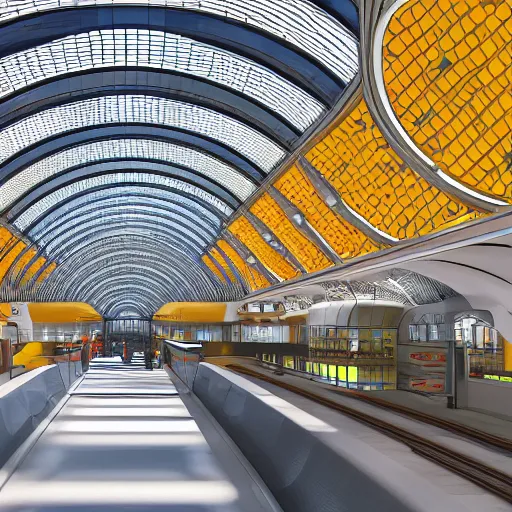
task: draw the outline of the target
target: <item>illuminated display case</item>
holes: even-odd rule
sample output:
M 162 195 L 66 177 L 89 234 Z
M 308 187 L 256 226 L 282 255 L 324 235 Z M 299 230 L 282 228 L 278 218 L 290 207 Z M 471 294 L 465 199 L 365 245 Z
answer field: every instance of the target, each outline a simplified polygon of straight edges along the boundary
M 397 329 L 367 328 L 354 328 L 335 326 L 310 326 L 310 359 L 332 362 L 339 360 L 376 359 L 393 359 L 395 355 L 397 336 Z

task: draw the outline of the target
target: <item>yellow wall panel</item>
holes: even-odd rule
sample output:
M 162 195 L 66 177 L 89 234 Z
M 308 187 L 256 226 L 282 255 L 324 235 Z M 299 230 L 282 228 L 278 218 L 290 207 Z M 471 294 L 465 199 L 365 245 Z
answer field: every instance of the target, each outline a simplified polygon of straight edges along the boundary
M 261 274 L 253 268 L 248 265 L 239 255 L 226 241 L 221 239 L 217 244 L 219 247 L 226 255 L 244 278 L 252 291 L 262 289 L 270 286 L 270 282 Z
M 349 115 L 306 155 L 308 159 L 336 189 L 349 207 L 364 218 L 374 227 L 398 239 L 405 239 L 422 235 L 478 217 L 480 214 L 461 204 L 430 184 L 407 166 L 390 147 L 371 117 L 365 102 L 362 99 Z
M 226 303 L 200 302 L 175 302 L 168 303 L 161 307 L 153 317 L 153 320 L 176 322 L 223 322 L 227 306 Z
M 208 255 L 202 255 L 202 260 L 212 273 L 218 277 L 221 281 L 221 282 L 226 283 L 226 280 L 223 274 L 213 262 Z
M 322 199 L 305 173 L 296 166 L 292 166 L 274 185 L 277 189 L 283 195 L 301 211 L 312 226 L 342 258 L 347 259 L 363 255 L 378 249 L 379 247 L 363 233 L 330 209 Z
M 11 232 L 2 226 L 0 226 L 0 257 L 10 242 L 14 240 L 14 237 Z
M 237 282 L 237 279 L 226 261 L 217 248 L 211 248 L 209 252 L 211 257 L 219 264 L 224 271 L 231 283 Z
M 333 263 L 321 252 L 319 248 L 297 230 L 288 218 L 284 212 L 269 194 L 265 192 L 249 210 L 264 223 L 280 240 L 286 247 L 298 260 L 303 265 L 307 272 L 311 272 L 323 269 L 333 265 Z
M 32 322 L 43 323 L 66 323 L 92 321 L 98 322 L 102 321 L 102 317 L 93 307 L 86 303 L 80 302 L 50 302 L 46 303 L 29 303 L 28 308 Z
M 260 261 L 263 265 L 284 280 L 290 279 L 300 275 L 300 272 L 291 265 L 283 256 L 273 249 L 266 243 L 258 232 L 247 219 L 246 217 L 241 216 L 228 227 L 229 231 L 245 245 Z
M 459 0 L 455 2 L 432 0 L 411 0 L 399 9 L 390 21 L 384 38 L 383 51 L 383 67 L 386 90 L 392 106 L 400 122 L 416 145 L 447 174 L 469 187 L 512 203 L 512 167 L 509 160 L 512 150 L 512 90 L 511 85 L 512 43 L 512 13 L 510 0 L 496 0 L 485 2 L 478 0 Z

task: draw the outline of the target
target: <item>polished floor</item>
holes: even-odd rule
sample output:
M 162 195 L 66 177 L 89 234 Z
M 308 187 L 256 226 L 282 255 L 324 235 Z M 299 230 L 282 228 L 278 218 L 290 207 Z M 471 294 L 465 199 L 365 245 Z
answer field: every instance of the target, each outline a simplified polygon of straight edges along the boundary
M 239 484 L 234 484 L 226 474 L 202 433 L 164 370 L 148 371 L 135 366 L 125 366 L 114 360 L 94 364 L 57 415 L 42 434 L 0 492 L 0 510 L 9 512 L 134 511 L 232 512 L 244 510 L 259 511 L 272 510 L 255 497 L 241 494 Z

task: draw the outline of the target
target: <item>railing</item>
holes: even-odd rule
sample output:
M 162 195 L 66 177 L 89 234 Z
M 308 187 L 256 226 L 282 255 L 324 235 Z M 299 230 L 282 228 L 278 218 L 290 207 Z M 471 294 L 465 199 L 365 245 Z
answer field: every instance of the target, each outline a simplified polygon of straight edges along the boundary
M 20 375 L 45 366 L 56 365 L 60 371 L 64 384 L 68 386 L 88 369 L 89 359 L 89 344 L 84 345 L 71 343 L 59 344 L 52 342 L 44 342 L 34 341 L 26 343 L 16 343 L 12 344 L 10 340 L 0 340 L 0 385 L 5 383 Z
M 164 363 L 168 365 L 181 380 L 190 388 L 192 388 L 199 364 L 203 358 L 202 352 L 204 347 L 199 343 L 189 343 L 165 339 L 162 343 L 162 347 L 161 352 Z

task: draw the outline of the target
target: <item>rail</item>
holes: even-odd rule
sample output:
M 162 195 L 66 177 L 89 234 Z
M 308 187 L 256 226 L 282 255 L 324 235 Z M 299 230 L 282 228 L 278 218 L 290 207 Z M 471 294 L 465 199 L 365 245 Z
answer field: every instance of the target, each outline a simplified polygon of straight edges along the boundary
M 487 433 L 482 431 L 459 423 L 444 419 L 401 405 L 393 403 L 381 398 L 375 397 L 359 391 L 334 387 L 331 391 L 347 397 L 363 401 L 375 406 L 398 413 L 411 418 L 446 430 L 468 438 L 473 441 L 476 441 L 482 444 L 489 445 L 512 454 L 512 441 L 502 437 Z M 292 370 L 279 364 L 264 361 L 264 366 L 280 370 L 291 375 L 296 375 L 309 380 L 322 381 L 311 378 L 310 374 L 297 370 Z
M 237 364 L 223 365 L 228 369 L 269 383 L 309 399 L 315 402 L 337 411 L 371 427 L 409 446 L 412 451 L 462 476 L 512 504 L 512 477 L 479 461 L 432 441 L 412 433 L 402 428 L 346 406 L 324 397 L 298 387 L 276 379 Z M 452 424 L 452 428 L 459 424 Z

